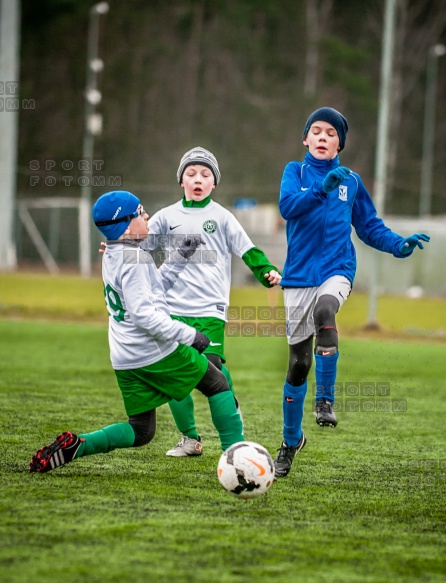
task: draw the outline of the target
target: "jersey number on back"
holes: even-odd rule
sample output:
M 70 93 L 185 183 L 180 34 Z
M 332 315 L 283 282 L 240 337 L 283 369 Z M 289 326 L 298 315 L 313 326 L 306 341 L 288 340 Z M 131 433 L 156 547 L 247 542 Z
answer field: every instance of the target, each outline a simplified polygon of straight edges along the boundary
M 117 292 L 108 284 L 104 289 L 105 298 L 108 310 L 110 315 L 118 322 L 123 321 L 125 316 L 125 309 L 124 309 L 120 298 Z

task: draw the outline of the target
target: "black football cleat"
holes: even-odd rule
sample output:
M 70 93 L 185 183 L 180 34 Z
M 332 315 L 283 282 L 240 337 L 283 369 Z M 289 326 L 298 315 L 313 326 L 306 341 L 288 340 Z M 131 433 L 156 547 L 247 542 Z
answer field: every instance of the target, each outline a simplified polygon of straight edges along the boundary
M 288 446 L 284 440 L 282 444 L 274 461 L 275 474 L 275 478 L 287 476 L 291 468 L 295 455 L 301 451 L 305 445 L 307 440 L 305 435 L 306 434 L 302 433 L 302 437 L 296 446 Z
M 333 411 L 333 403 L 326 399 L 318 399 L 316 402 L 315 415 L 316 413 L 316 422 L 319 426 L 323 427 L 325 426 L 336 427 L 338 422 L 335 414 Z
M 74 458 L 81 444 L 86 439 L 80 438 L 75 434 L 67 431 L 58 436 L 52 443 L 38 450 L 31 460 L 29 468 L 29 472 L 44 473 L 71 462 Z

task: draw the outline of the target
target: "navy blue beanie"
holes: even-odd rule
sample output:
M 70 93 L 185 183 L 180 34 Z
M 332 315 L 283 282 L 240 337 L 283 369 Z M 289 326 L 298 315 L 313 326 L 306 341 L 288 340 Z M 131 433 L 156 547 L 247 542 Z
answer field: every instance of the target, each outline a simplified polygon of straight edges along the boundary
M 339 151 L 344 149 L 348 128 L 348 123 L 346 118 L 341 113 L 334 109 L 329 107 L 324 107 L 319 109 L 318 109 L 311 114 L 307 120 L 303 134 L 303 140 L 305 139 L 312 124 L 318 121 L 324 121 L 332 125 L 336 130 L 339 137 Z
M 96 225 L 103 235 L 109 240 L 117 240 L 125 231 L 133 218 L 138 216 L 137 208 L 140 204 L 140 200 L 130 192 L 124 191 L 113 191 L 104 194 L 97 200 L 92 210 L 93 219 Z

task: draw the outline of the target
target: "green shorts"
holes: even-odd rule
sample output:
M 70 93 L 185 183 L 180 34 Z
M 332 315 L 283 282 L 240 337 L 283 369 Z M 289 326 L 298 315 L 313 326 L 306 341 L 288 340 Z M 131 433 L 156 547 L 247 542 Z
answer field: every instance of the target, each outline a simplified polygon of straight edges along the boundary
M 226 362 L 224 354 L 225 326 L 226 325 L 225 321 L 214 317 L 193 317 L 173 316 L 170 317 L 173 319 L 179 320 L 195 328 L 204 334 L 210 339 L 211 343 L 203 353 L 204 354 L 214 354 L 219 355 L 223 363 Z
M 128 416 L 155 409 L 173 399 L 179 401 L 185 398 L 195 388 L 206 372 L 209 364 L 207 358 L 191 347 L 180 344 L 175 351 L 158 362 L 142 368 L 126 370 L 115 370 L 116 377 L 123 397 L 125 409 Z

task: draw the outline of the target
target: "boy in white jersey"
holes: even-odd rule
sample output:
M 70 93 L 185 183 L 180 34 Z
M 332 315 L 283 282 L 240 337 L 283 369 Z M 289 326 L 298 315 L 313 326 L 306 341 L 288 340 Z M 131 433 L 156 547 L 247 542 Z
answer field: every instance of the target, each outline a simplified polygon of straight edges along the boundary
M 156 408 L 172 399 L 182 400 L 196 387 L 208 398 L 213 421 L 220 437 L 222 449 L 244 439 L 241 419 L 236 410 L 234 399 L 224 375 L 201 354 L 209 344 L 209 339 L 203 334 L 187 324 L 171 319 L 165 295 L 202 241 L 199 237 L 189 237 L 183 240 L 159 270 L 155 266 L 152 257 L 140 248 L 140 242 L 148 237 L 148 216 L 143 210 L 137 197 L 127 191 L 113 191 L 100 197 L 92 209 L 95 223 L 108 240 L 102 266 L 106 302 L 109 315 L 109 339 L 111 360 L 124 401 L 128 422 L 114 424 L 90 433 L 77 435 L 69 431 L 60 434 L 51 444 L 40 449 L 32 458 L 29 471 L 41 473 L 47 472 L 80 457 L 109 452 L 117 448 L 144 446 L 154 438 L 156 426 Z
M 232 213 L 211 199 L 211 194 L 220 180 L 221 175 L 216 158 L 212 153 L 201 147 L 196 147 L 183 154 L 177 173 L 177 179 L 184 191 L 183 199 L 159 211 L 149 221 L 150 235 L 144 245 L 149 251 L 161 247 L 168 257 L 185 235 L 198 235 L 205 241 L 206 246 L 197 251 L 193 258 L 179 275 L 177 283 L 167 291 L 166 298 L 172 317 L 193 326 L 210 338 L 210 343 L 204 352 L 209 361 L 222 371 L 232 390 L 232 379 L 225 364 L 224 347 L 224 335 L 231 281 L 231 255 L 234 254 L 242 259 L 261 283 L 269 288 L 280 283 L 281 275 L 260 249 L 255 246 Z M 181 437 L 179 443 L 166 454 L 175 457 L 202 455 L 202 444 L 195 423 L 193 398 L 190 394 L 184 400 L 168 402 Z

